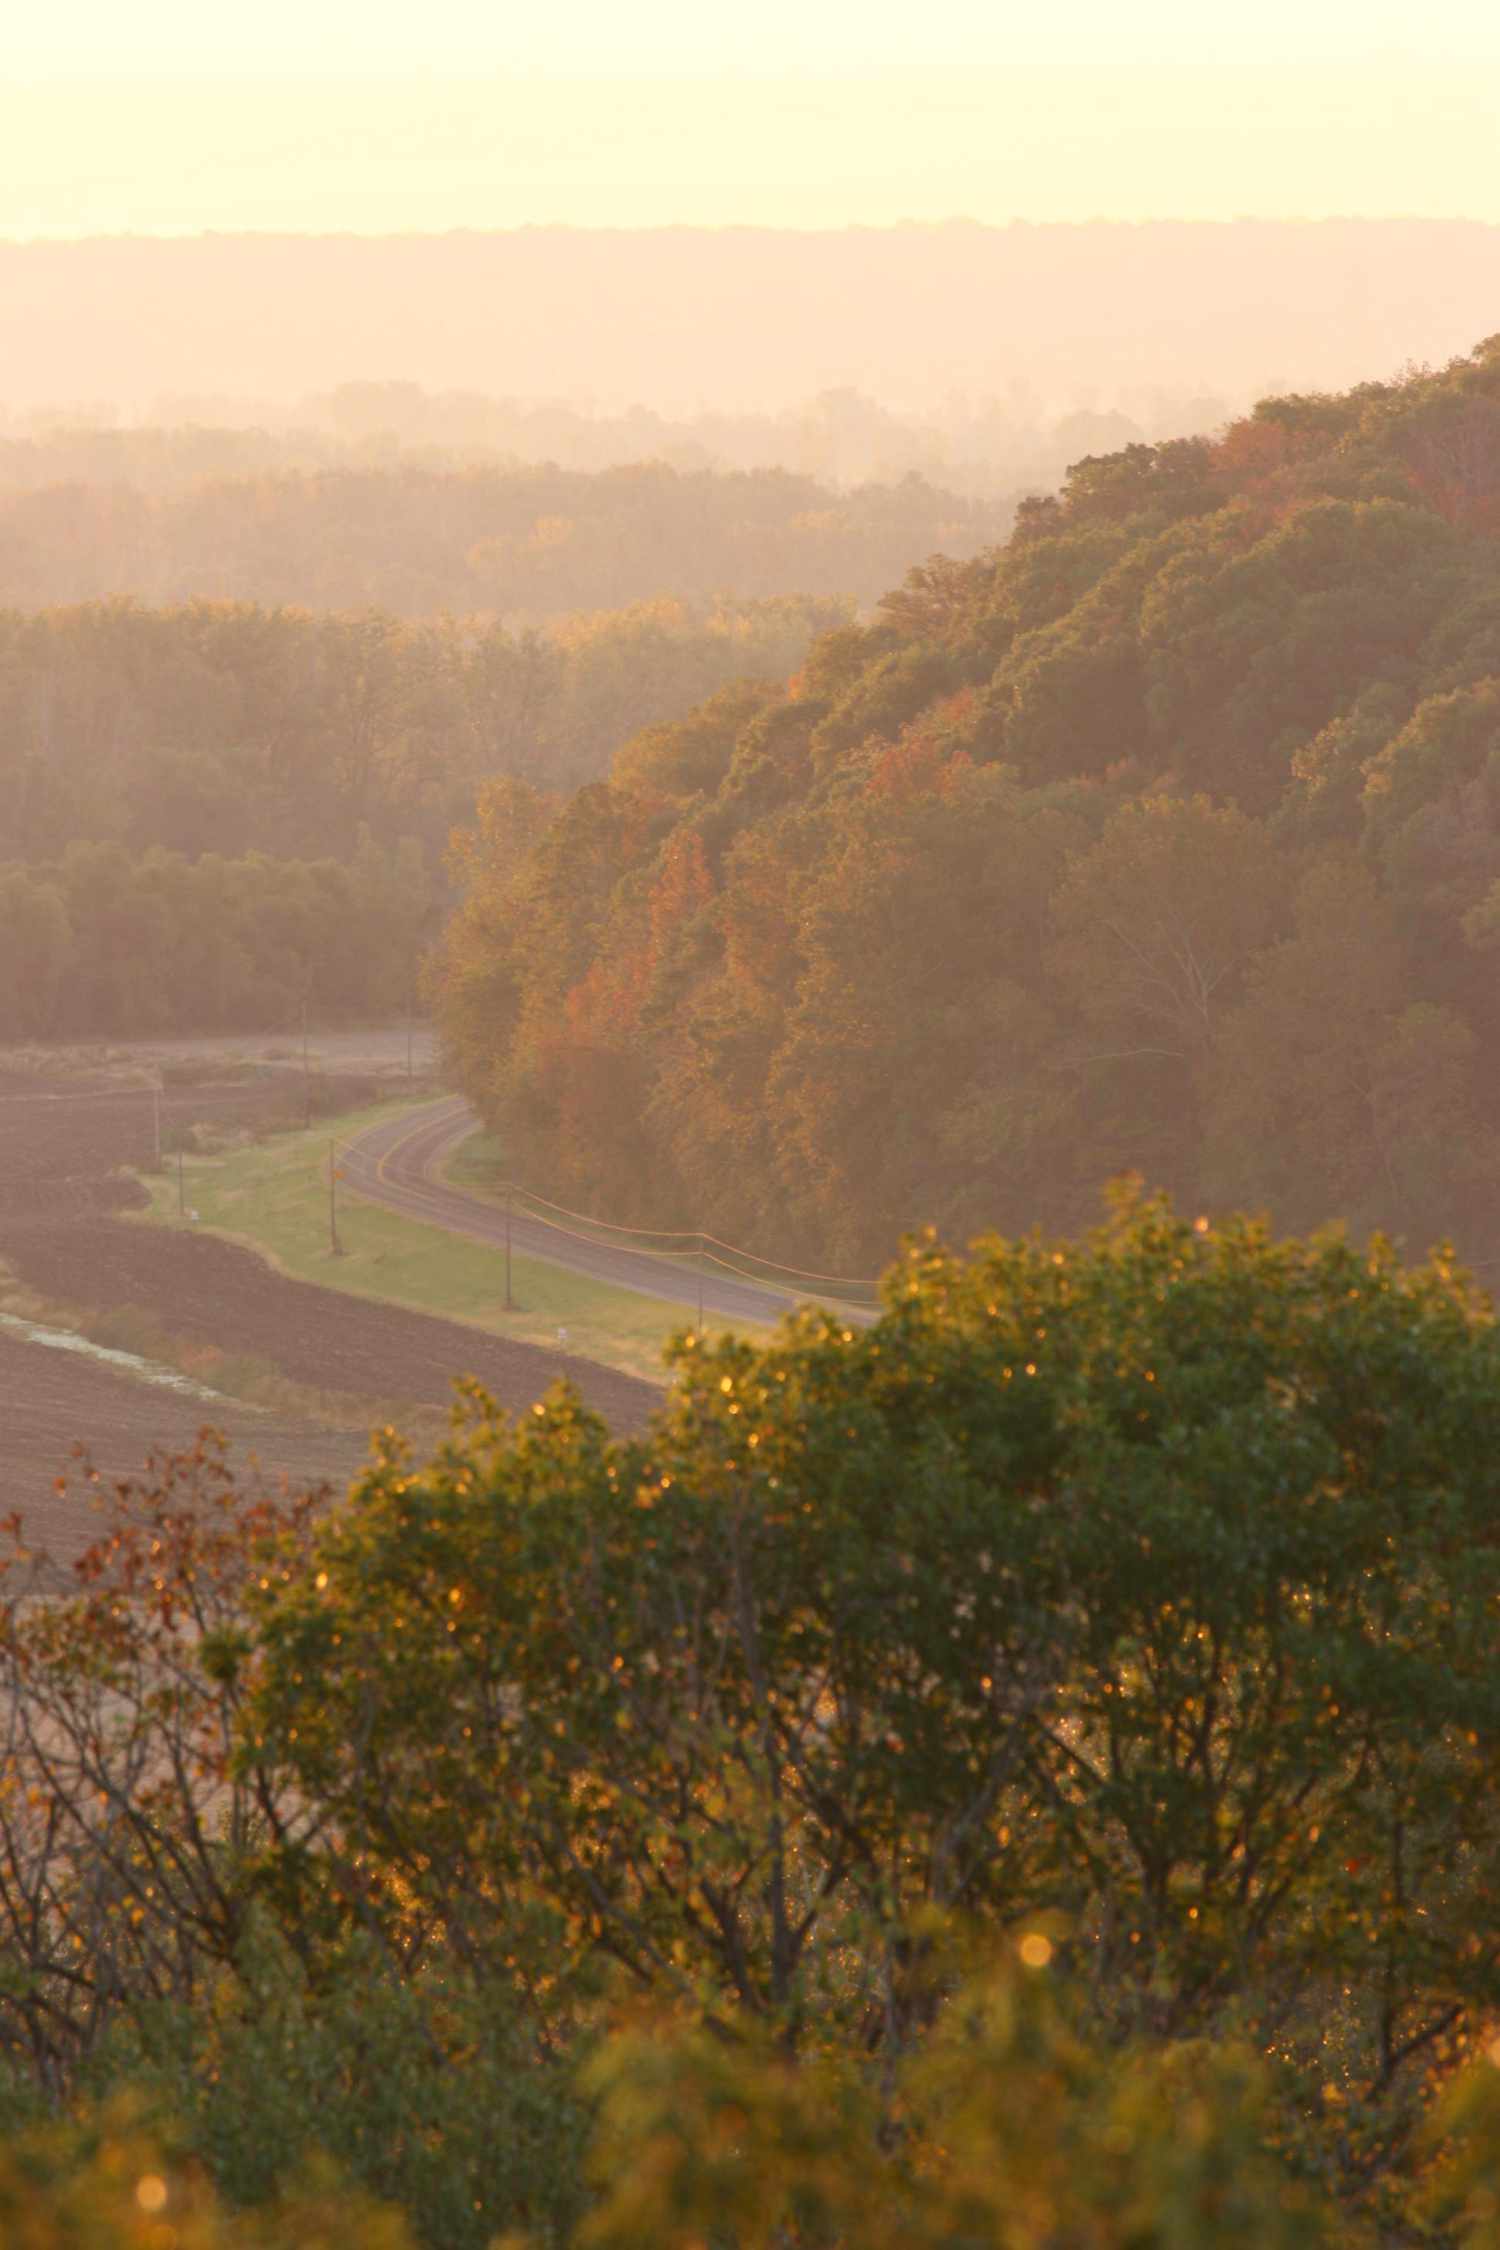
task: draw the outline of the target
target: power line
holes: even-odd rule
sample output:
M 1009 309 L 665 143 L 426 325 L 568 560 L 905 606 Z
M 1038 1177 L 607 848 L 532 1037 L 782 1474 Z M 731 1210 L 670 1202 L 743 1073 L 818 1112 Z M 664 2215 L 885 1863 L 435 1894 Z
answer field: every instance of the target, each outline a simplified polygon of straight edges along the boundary
M 540 1207 L 533 1215 L 536 1222 L 561 1235 L 599 1249 L 619 1248 L 624 1254 L 669 1263 L 687 1261 L 701 1270 L 704 1265 L 713 1266 L 752 1287 L 772 1288 L 783 1282 L 809 1281 L 823 1285 L 823 1292 L 837 1299 L 840 1291 L 867 1290 L 874 1296 L 878 1291 L 879 1279 L 828 1274 L 772 1260 L 699 1230 L 640 1229 L 582 1214 L 535 1194 L 519 1182 L 507 1181 L 502 1185 L 508 1209 L 516 1197 Z M 621 1243 L 605 1242 L 545 1215 L 553 1211 L 578 1221 L 580 1225 L 631 1238 Z M 720 1250 L 760 1270 L 749 1273 L 713 1254 Z M 650 1246 L 653 1240 L 680 1241 L 684 1248 L 663 1248 Z

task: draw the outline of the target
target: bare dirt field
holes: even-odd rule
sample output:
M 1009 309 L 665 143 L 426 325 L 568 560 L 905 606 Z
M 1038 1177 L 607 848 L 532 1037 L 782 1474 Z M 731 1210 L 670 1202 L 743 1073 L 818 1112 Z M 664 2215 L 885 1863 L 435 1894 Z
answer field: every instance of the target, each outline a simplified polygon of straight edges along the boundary
M 141 1197 L 117 1168 L 150 1164 L 155 1148 L 157 1101 L 133 1056 L 93 1070 L 75 1060 L 60 1074 L 0 1061 L 0 1260 L 27 1290 L 54 1304 L 102 1313 L 133 1306 L 174 1337 L 253 1357 L 309 1391 L 370 1401 L 372 1414 L 399 1404 L 442 1407 L 457 1375 L 476 1375 L 507 1408 L 524 1409 L 562 1372 L 617 1429 L 638 1427 L 660 1395 L 649 1384 L 534 1346 L 491 1337 L 458 1323 L 355 1298 L 282 1276 L 250 1252 L 220 1240 L 140 1225 L 120 1215 Z M 348 1477 L 365 1455 L 363 1435 L 226 1403 L 222 1412 L 78 1356 L 0 1333 L 0 1506 L 44 1517 L 53 1540 L 78 1541 L 90 1520 L 85 1497 L 56 1498 L 51 1485 L 79 1440 L 110 1475 L 131 1474 L 154 1446 L 183 1447 L 210 1421 L 269 1468 L 309 1482 Z M 180 1043 L 166 1059 L 160 1110 L 164 1147 L 195 1129 L 228 1132 L 300 1119 L 307 1089 L 296 1069 L 267 1069 L 217 1082 Z M 315 1088 L 320 1107 L 351 1106 L 370 1095 L 350 1039 L 342 1074 L 326 1067 Z
M 210 1423 L 231 1441 L 237 1461 L 258 1463 L 268 1475 L 286 1475 L 299 1486 L 327 1481 L 343 1484 L 357 1471 L 369 1448 L 356 1434 L 278 1420 L 225 1405 L 223 1412 L 133 1380 L 104 1366 L 0 1334 L 0 1513 L 21 1512 L 27 1543 L 66 1557 L 85 1545 L 98 1527 L 85 1467 L 70 1451 L 74 1440 L 86 1443 L 93 1466 L 108 1479 L 136 1474 L 152 1451 L 187 1449 L 202 1426 Z M 54 1488 L 59 1475 L 67 1481 L 63 1493 Z
M 306 1098 L 300 1072 L 269 1067 L 237 1079 L 196 1081 L 186 1058 L 174 1066 L 186 1075 L 182 1082 L 170 1077 L 157 1094 L 150 1078 L 134 1067 L 75 1070 L 56 1075 L 0 1064 L 0 1227 L 48 1213 L 70 1217 L 142 1203 L 140 1188 L 118 1174 L 122 1167 L 144 1167 L 154 1162 L 158 1111 L 164 1149 L 196 1128 L 224 1131 L 265 1129 L 301 1119 Z M 378 1087 L 373 1077 L 320 1075 L 313 1082 L 314 1099 L 322 1110 L 372 1098 Z
M 465 1325 L 324 1289 L 277 1273 L 251 1252 L 214 1237 L 189 1235 L 106 1217 L 84 1223 L 42 1220 L 9 1229 L 0 1222 L 0 1254 L 41 1294 L 72 1306 L 137 1306 L 179 1335 L 210 1338 L 223 1349 L 267 1359 L 293 1381 L 319 1390 L 361 1396 L 389 1405 L 445 1406 L 456 1376 L 475 1376 L 508 1408 L 526 1408 L 560 1373 L 571 1376 L 591 1404 L 617 1426 L 635 1426 L 658 1397 L 652 1387 L 636 1379 L 535 1345 L 508 1342 Z

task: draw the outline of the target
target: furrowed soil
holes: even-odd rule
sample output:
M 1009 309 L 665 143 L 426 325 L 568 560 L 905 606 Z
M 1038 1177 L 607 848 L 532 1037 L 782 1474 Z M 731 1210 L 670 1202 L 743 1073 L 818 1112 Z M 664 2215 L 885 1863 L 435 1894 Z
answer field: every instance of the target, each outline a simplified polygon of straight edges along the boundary
M 20 1512 L 27 1545 L 66 1559 L 86 1545 L 99 1529 L 89 1468 L 106 1481 L 139 1475 L 153 1452 L 186 1450 L 204 1425 L 217 1429 L 230 1441 L 236 1459 L 278 1480 L 284 1476 L 299 1489 L 326 1481 L 341 1486 L 357 1471 L 369 1447 L 355 1434 L 250 1413 L 226 1403 L 222 1410 L 141 1382 L 79 1356 L 24 1342 L 0 1330 L 0 1513 Z M 86 1446 L 88 1460 L 74 1456 L 74 1442 Z
M 185 1346 L 254 1360 L 303 1390 L 340 1399 L 342 1428 L 225 1401 L 224 1409 L 0 1330 L 0 1512 L 17 1507 L 58 1552 L 86 1539 L 91 1515 L 70 1449 L 82 1442 L 102 1473 L 115 1477 L 138 1472 L 152 1448 L 186 1448 L 206 1422 L 232 1438 L 237 1458 L 253 1452 L 265 1468 L 306 1483 L 348 1479 L 366 1453 L 366 1437 L 348 1423 L 350 1402 L 369 1401 L 372 1421 L 400 1407 L 442 1409 L 458 1376 L 474 1376 L 509 1410 L 524 1410 L 562 1373 L 618 1431 L 639 1426 L 661 1394 L 648 1384 L 550 1350 L 491 1336 L 456 1322 L 355 1298 L 280 1274 L 251 1251 L 217 1239 L 142 1225 L 123 1215 L 145 1198 L 120 1168 L 152 1164 L 156 1131 L 152 1087 L 128 1068 L 41 1070 L 0 1064 L 0 1260 L 27 1294 L 96 1318 L 129 1307 Z M 222 1083 L 178 1049 L 175 1071 L 198 1082 L 168 1084 L 160 1100 L 163 1147 L 300 1123 L 305 1095 L 300 1075 L 235 1059 Z M 382 1084 L 348 1070 L 318 1081 L 318 1106 L 329 1113 L 380 1097 Z M 71 1470 L 69 1492 L 59 1499 L 52 1479 Z

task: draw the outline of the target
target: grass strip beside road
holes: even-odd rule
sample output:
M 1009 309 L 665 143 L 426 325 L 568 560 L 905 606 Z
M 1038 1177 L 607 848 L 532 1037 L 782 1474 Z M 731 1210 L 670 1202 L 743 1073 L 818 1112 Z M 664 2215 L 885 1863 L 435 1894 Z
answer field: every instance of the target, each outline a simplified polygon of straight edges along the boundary
M 382 1104 L 211 1157 L 188 1154 L 183 1159 L 183 1195 L 196 1220 L 179 1216 L 176 1159 L 169 1156 L 164 1174 L 145 1178 L 152 1220 L 215 1233 L 262 1251 L 290 1276 L 460 1321 L 503 1337 L 564 1351 L 655 1382 L 662 1382 L 661 1345 L 672 1332 L 694 1324 L 683 1305 L 641 1296 L 516 1252 L 512 1265 L 513 1312 L 504 1308 L 504 1260 L 500 1251 L 367 1202 L 337 1182 L 338 1231 L 343 1254 L 334 1256 L 329 1242 L 328 1148 L 413 1105 L 404 1100 Z

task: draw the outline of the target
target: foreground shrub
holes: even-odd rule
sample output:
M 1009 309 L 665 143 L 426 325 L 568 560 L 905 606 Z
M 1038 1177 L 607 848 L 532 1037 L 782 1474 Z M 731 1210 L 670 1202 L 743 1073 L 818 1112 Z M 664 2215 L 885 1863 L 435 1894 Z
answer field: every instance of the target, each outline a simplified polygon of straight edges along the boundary
M 1442 1257 L 1415 1271 L 1334 1235 L 1281 1243 L 1246 1221 L 1211 1228 L 1130 1196 L 1086 1244 L 983 1242 L 966 1261 L 922 1241 L 887 1279 L 883 1317 L 866 1331 L 808 1312 L 767 1343 L 678 1341 L 677 1386 L 647 1438 L 618 1444 L 562 1390 L 513 1427 L 473 1393 L 448 1444 L 420 1466 L 390 1433 L 342 1508 L 241 1494 L 212 1449 L 113 1500 L 114 1523 L 64 1596 L 16 1588 L 0 1620 L 0 2054 L 55 2101 L 102 2069 L 142 2079 L 238 2200 L 264 2199 L 320 2137 L 364 2185 L 401 2201 L 424 2243 L 461 2250 L 510 2225 L 559 2242 L 575 2224 L 581 2116 L 567 2074 L 624 2007 L 639 2005 L 806 2066 L 863 2057 L 904 2087 L 950 1992 L 914 1933 L 931 1913 L 983 1932 L 1048 1928 L 1084 2047 L 1161 2090 L 1187 2056 L 1255 2054 L 1286 2161 L 1341 2200 L 1344 2225 L 1405 2226 L 1426 2181 L 1432 2103 L 1500 2017 L 1500 1659 L 1500 1338 L 1488 1308 Z
M 410 2250 L 411 2239 L 399 2214 L 382 2210 L 332 2179 L 311 2182 L 253 2216 L 228 2214 L 199 2170 L 174 2161 L 134 2126 L 128 2108 L 116 2108 L 84 2121 L 0 2142 L 0 2238 L 10 2250 Z
M 1265 2066 L 1238 2049 L 1188 2045 L 1112 2054 L 1078 2036 L 1046 1984 L 1047 1940 L 1032 1932 L 1021 1943 L 1036 1968 L 995 1972 L 965 1987 L 945 2009 L 929 2044 L 882 2085 L 845 2052 L 799 2067 L 770 2045 L 681 2031 L 616 2040 L 594 2067 L 605 2108 L 595 2163 L 603 2200 L 581 2237 L 592 2250 L 694 2250 L 707 2240 L 727 2246 L 858 2244 L 858 2250 L 1055 2250 L 1237 2250 L 1290 2250 L 1335 2240 L 1316 2194 L 1271 2151 Z
M 509 1987 L 479 1984 L 448 1954 L 397 1972 L 377 1947 L 356 1934 L 337 1957 L 323 1957 L 312 1974 L 277 1932 L 258 1922 L 233 1974 L 220 1979 L 208 2007 L 143 2018 L 113 2044 L 107 2067 L 134 2087 L 178 2145 L 206 2168 L 231 2206 L 271 2209 L 320 2155 L 334 2161 L 342 2177 L 405 2213 L 415 2243 L 433 2250 L 487 2250 L 501 2232 L 523 2225 L 537 2250 L 566 2242 L 583 2208 L 583 2154 L 588 2117 L 568 2052 L 540 2053 L 532 2028 L 518 2021 Z
M 886 1317 L 865 1333 L 809 1314 L 771 1346 L 682 1344 L 677 1395 L 647 1442 L 617 1447 L 565 1397 L 512 1433 L 486 1413 L 421 1472 L 391 1456 L 318 1533 L 309 1567 L 256 1584 L 260 1666 L 245 1751 L 323 1806 L 338 1881 L 372 1868 L 475 1946 L 508 1950 L 516 1898 L 542 1896 L 563 1920 L 567 1956 L 606 1953 L 645 1991 L 699 1990 L 709 2008 L 761 2013 L 795 2044 L 809 2019 L 861 2043 L 904 2039 L 922 2018 L 905 2000 L 899 1932 L 924 1904 L 1005 1920 L 1054 1909 L 1115 2036 L 1202 2037 L 1229 2019 L 1367 2109 L 1375 2141 L 1500 1996 L 1496 1946 L 1500 1345 L 1491 1317 L 1442 1261 L 1413 1273 L 1333 1236 L 1278 1245 L 1248 1223 L 1203 1232 L 1148 1203 L 1129 1206 L 1087 1247 L 988 1243 L 967 1263 L 923 1246 L 888 1281 Z

